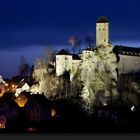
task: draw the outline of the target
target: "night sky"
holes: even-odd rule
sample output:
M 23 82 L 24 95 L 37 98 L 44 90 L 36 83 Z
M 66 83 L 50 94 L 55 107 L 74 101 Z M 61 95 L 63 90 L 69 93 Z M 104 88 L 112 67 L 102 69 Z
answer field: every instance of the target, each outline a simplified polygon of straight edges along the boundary
M 56 49 L 69 47 L 68 43 L 68 39 L 73 35 L 77 35 L 82 42 L 85 36 L 88 32 L 92 32 L 95 40 L 95 28 L 96 22 L 99 16 L 107 16 L 110 22 L 110 39 L 113 44 L 121 45 L 125 45 L 135 47 L 140 47 L 140 0 L 1 0 L 0 3 L 0 67 L 0 74 L 5 78 L 10 78 L 18 73 L 18 67 L 21 56 L 25 56 L 30 64 L 34 63 L 35 58 L 43 54 L 44 48 L 48 47 L 52 47 Z

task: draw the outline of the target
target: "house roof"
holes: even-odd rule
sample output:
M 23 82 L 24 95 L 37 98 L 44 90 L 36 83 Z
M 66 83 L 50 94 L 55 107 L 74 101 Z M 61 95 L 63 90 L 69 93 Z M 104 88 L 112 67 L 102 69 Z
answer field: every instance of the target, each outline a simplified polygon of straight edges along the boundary
M 42 108 L 46 108 L 46 106 L 48 106 L 49 101 L 45 95 L 43 94 L 35 94 L 31 95 L 28 99 L 28 101 L 27 104 L 24 106 L 27 106 L 31 104 L 33 103 L 31 102 L 35 102 L 42 106 Z
M 27 99 L 31 99 L 29 98 L 33 95 L 30 94 L 30 92 L 26 92 L 24 91 L 20 93 L 20 95 L 24 95 Z
M 88 47 L 85 49 L 82 50 L 90 51 L 94 51 L 96 49 L 94 48 Z
M 19 83 L 17 88 L 22 88 L 24 86 L 25 82 L 24 81 L 20 83 Z
M 8 105 L 10 109 L 11 108 L 18 108 L 18 106 L 14 100 L 14 97 L 12 93 L 6 93 L 3 95 L 4 96 L 0 98 L 0 103 L 4 103 Z
M 97 23 L 108 23 L 110 21 L 106 18 L 108 17 L 104 17 L 102 16 L 98 18 Z
M 21 98 L 21 100 L 25 99 L 29 99 L 22 93 L 18 95 L 15 100 L 18 100 L 18 98 Z
M 70 53 L 63 49 L 59 51 L 56 55 L 72 55 Z
M 79 54 L 73 54 L 72 56 L 73 60 L 81 60 L 81 58 L 77 55 Z
M 119 54 L 126 55 L 135 56 L 139 56 L 140 58 L 140 48 L 136 48 L 132 47 L 122 46 L 116 45 L 115 47 L 114 45 L 113 51 L 114 53 Z

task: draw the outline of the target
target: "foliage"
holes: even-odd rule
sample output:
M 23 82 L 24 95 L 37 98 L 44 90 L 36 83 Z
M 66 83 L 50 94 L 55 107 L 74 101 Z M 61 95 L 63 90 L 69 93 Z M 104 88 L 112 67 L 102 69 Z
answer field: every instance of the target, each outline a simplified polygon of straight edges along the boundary
M 81 62 L 79 69 L 81 71 L 78 76 L 81 81 L 82 81 L 84 86 L 83 87 L 81 93 L 81 97 L 83 98 L 83 102 L 86 104 L 83 104 L 84 108 L 85 108 L 90 112 L 95 104 L 102 105 L 100 104 L 105 105 L 110 104 L 111 100 L 112 100 L 116 98 L 118 94 L 117 89 L 117 74 L 116 70 L 117 66 L 117 62 L 115 54 L 112 51 L 112 46 L 110 45 L 106 46 L 99 46 L 91 55 L 87 56 L 85 60 Z
M 60 80 L 59 78 L 55 76 L 55 68 L 52 62 L 53 58 L 54 58 L 53 54 L 54 54 L 52 50 L 48 50 L 47 52 L 46 50 L 46 57 L 38 58 L 36 60 L 34 65 L 33 78 L 35 79 L 35 83 L 31 88 L 31 92 L 34 94 L 38 93 L 37 92 L 41 94 L 44 93 L 47 98 L 51 98 L 55 97 L 59 90 L 61 89 L 59 89 L 60 85 L 59 87 Z
M 140 99 L 140 82 L 136 77 L 138 76 L 132 75 L 120 75 L 118 81 L 118 85 L 117 85 L 120 97 L 119 100 L 120 98 L 120 105 L 122 105 L 130 107 L 134 105 L 135 106 L 139 105 Z

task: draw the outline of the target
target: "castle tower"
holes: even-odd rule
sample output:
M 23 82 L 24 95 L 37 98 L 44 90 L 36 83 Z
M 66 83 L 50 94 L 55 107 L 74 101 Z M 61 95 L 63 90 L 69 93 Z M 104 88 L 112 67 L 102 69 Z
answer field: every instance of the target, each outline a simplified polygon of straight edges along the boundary
M 56 75 L 59 76 L 63 74 L 65 73 L 63 72 L 70 70 L 71 69 L 72 59 L 72 55 L 68 53 L 68 52 L 63 49 L 61 51 L 56 54 Z
M 108 45 L 109 41 L 109 22 L 107 18 L 105 17 L 99 17 L 99 18 L 96 23 L 96 46 L 98 47 L 100 45 L 104 45 L 104 46 Z

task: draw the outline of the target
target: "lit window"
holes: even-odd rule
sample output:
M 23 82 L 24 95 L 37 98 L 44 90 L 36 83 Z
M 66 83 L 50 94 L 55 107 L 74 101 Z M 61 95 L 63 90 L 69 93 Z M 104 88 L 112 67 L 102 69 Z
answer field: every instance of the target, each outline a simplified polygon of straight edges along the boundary
M 7 82 L 5 85 L 6 86 L 8 86 Z
M 16 87 L 14 86 L 16 85 L 12 85 L 12 88 Z

